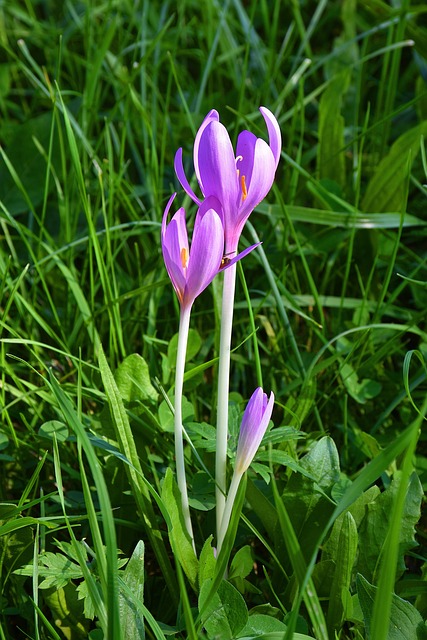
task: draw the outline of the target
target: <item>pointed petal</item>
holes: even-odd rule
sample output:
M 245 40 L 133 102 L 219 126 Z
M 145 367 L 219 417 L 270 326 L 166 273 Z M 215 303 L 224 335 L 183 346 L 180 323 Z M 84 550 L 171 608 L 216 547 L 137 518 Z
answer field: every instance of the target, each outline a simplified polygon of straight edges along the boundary
M 258 138 L 253 149 L 253 159 L 252 172 L 250 178 L 250 182 L 246 181 L 247 195 L 246 199 L 242 201 L 238 217 L 239 225 L 244 223 L 253 210 L 265 197 L 269 191 L 274 181 L 276 165 L 271 149 L 264 140 Z M 238 169 L 240 167 L 238 162 Z
M 224 233 L 221 221 L 217 213 L 213 209 L 209 209 L 203 216 L 195 227 L 192 240 L 191 251 L 187 273 L 187 282 L 184 299 L 184 304 L 190 304 L 210 283 L 218 272 L 224 248 Z
M 163 238 L 166 230 L 167 222 L 167 217 L 168 219 L 170 209 L 174 199 L 176 196 L 176 192 L 171 195 L 171 196 L 165 208 L 162 220 L 162 225 L 161 232 L 162 240 Z
M 172 201 L 174 196 L 170 200 L 166 208 L 162 224 L 162 248 L 166 269 L 180 301 L 182 301 L 185 287 L 186 278 L 182 262 L 181 253 L 183 249 L 188 253 L 188 238 L 185 219 L 185 210 L 181 207 L 175 214 L 169 224 L 165 227 L 165 221 Z
M 254 159 L 256 143 L 258 139 L 252 132 L 245 130 L 238 135 L 236 150 L 236 168 L 238 169 L 240 177 L 245 176 L 246 188 L 250 185 L 253 169 Z
M 281 133 L 279 125 L 275 117 L 270 110 L 265 107 L 260 107 L 260 111 L 263 116 L 268 130 L 269 138 L 269 144 L 275 159 L 276 169 L 280 158 L 282 142 L 281 139 Z
M 219 115 L 217 111 L 213 109 L 207 115 L 204 119 L 198 130 L 195 138 L 193 156 L 195 171 L 199 184 L 201 184 L 199 164 L 199 149 L 200 141 L 202 134 L 205 129 L 210 123 L 214 121 L 219 122 Z
M 240 190 L 238 181 L 234 151 L 227 131 L 223 125 L 212 119 L 202 132 L 198 145 L 198 168 L 200 184 L 205 197 L 213 195 L 220 201 L 223 207 L 227 225 L 227 216 L 235 214 L 237 198 Z
M 188 181 L 183 167 L 182 156 L 182 147 L 176 151 L 174 162 L 174 168 L 178 179 L 182 186 L 185 191 L 189 196 L 196 204 L 200 205 L 200 200 L 195 194 L 190 185 Z
M 241 426 L 236 456 L 236 461 L 235 470 L 243 473 L 249 467 L 260 445 L 270 420 L 274 404 L 274 395 L 272 391 L 267 402 L 267 396 L 259 386 L 252 395 L 245 410 Z
M 234 264 L 238 261 L 242 259 L 251 252 L 262 243 L 260 242 L 259 242 L 247 248 L 234 257 L 221 266 L 220 270 L 223 271 Z
M 201 220 L 205 214 L 210 208 L 216 211 L 220 218 L 223 224 L 223 211 L 222 206 L 218 199 L 214 196 L 210 196 L 205 198 L 201 204 L 195 219 L 194 227 L 194 231 Z

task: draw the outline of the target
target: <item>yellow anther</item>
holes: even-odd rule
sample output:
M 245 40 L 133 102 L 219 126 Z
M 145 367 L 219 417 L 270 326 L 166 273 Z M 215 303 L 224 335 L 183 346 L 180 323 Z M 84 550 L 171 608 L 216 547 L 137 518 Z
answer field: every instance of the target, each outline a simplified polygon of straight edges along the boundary
M 181 262 L 184 269 L 188 266 L 188 251 L 185 247 L 181 249 L 181 255 L 180 253 L 181 258 Z
M 244 175 L 240 177 L 242 192 L 242 198 L 243 202 L 246 198 L 247 196 L 247 189 L 246 184 L 245 177 Z

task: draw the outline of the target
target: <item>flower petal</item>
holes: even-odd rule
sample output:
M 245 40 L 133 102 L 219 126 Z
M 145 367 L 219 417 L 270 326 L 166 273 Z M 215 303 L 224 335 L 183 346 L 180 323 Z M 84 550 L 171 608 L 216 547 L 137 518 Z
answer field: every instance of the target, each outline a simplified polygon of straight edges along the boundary
M 183 167 L 182 156 L 182 147 L 176 151 L 174 162 L 174 169 L 179 181 L 186 192 L 189 196 L 196 204 L 200 205 L 201 202 L 199 198 L 197 198 L 188 181 Z
M 250 175 L 250 182 L 246 181 L 247 196 L 242 202 L 238 216 L 238 224 L 242 226 L 252 211 L 264 198 L 270 190 L 274 180 L 276 167 L 274 157 L 270 148 L 264 140 L 258 138 L 253 149 L 253 162 L 252 171 Z M 239 146 L 242 148 L 243 144 Z M 238 169 L 240 167 L 238 162 Z
M 183 299 L 186 281 L 186 277 L 184 269 L 182 251 L 184 250 L 188 257 L 188 239 L 185 218 L 185 209 L 181 207 L 175 214 L 165 230 L 164 235 L 162 235 L 162 247 L 165 264 L 167 271 L 180 301 Z
M 272 152 L 275 159 L 276 169 L 280 158 L 282 142 L 281 137 L 281 133 L 279 125 L 275 117 L 270 110 L 265 107 L 260 107 L 260 111 L 263 116 L 268 130 L 269 138 L 269 144 Z
M 251 463 L 260 445 L 270 420 L 274 404 L 274 394 L 272 391 L 267 402 L 267 396 L 259 386 L 252 395 L 245 410 L 242 420 L 236 455 L 235 471 L 241 473 L 247 470 Z
M 211 120 L 202 131 L 198 144 L 198 150 L 197 165 L 198 177 L 202 191 L 206 197 L 213 195 L 221 202 L 227 222 L 230 215 L 235 214 L 237 198 L 240 191 L 233 148 L 226 128 L 219 121 Z
M 195 225 L 192 239 L 191 250 L 187 272 L 187 282 L 184 295 L 183 304 L 187 305 L 192 303 L 197 296 L 209 285 L 218 272 L 224 248 L 224 232 L 221 220 L 217 212 L 212 209 L 208 209 L 204 214 L 200 221 Z
M 201 183 L 199 164 L 199 149 L 200 141 L 202 134 L 204 130 L 210 123 L 214 121 L 219 122 L 219 115 L 217 111 L 213 109 L 207 115 L 204 119 L 198 130 L 195 138 L 193 156 L 195 172 L 200 185 Z
M 259 242 L 247 248 L 238 254 L 238 255 L 228 259 L 222 264 L 223 261 L 221 259 L 221 266 L 220 270 L 223 271 L 234 264 L 238 261 L 242 259 L 251 252 L 262 243 L 260 242 Z M 224 257 L 227 258 L 227 256 Z

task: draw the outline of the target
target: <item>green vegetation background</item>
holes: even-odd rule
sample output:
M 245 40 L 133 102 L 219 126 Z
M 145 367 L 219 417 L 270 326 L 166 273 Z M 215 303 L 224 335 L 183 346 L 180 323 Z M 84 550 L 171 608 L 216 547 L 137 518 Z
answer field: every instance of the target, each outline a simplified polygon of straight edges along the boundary
M 421 514 L 427 467 L 425 434 L 419 414 L 425 411 L 427 334 L 426 249 L 427 3 L 407 0 L 327 1 L 209 0 L 205 2 L 8 0 L 0 3 L 0 400 L 1 638 L 105 638 L 136 637 L 253 637 L 284 637 L 286 627 L 315 638 L 421 638 L 427 610 L 424 579 L 426 523 Z M 279 118 L 284 150 L 272 192 L 252 215 L 241 245 L 262 239 L 262 247 L 244 260 L 238 283 L 233 343 L 230 457 L 233 453 L 241 409 L 257 384 L 276 393 L 275 429 L 248 478 L 246 498 L 231 559 L 243 549 L 226 584 L 215 594 L 202 592 L 201 564 L 192 587 L 189 567 L 184 578 L 168 543 L 167 524 L 174 516 L 164 484 L 173 461 L 172 417 L 165 398 L 172 386 L 179 310 L 160 255 L 160 219 L 171 192 L 178 190 L 176 202 L 195 209 L 179 189 L 173 170 L 174 153 L 181 145 L 190 174 L 194 133 L 209 109 L 216 108 L 234 141 L 242 127 L 267 136 L 258 106 L 265 105 Z M 186 425 L 199 456 L 187 451 L 192 505 L 198 509 L 198 552 L 214 529 L 211 471 L 214 444 L 215 374 L 219 327 L 219 280 L 195 303 L 188 361 Z M 401 606 L 412 625 L 396 636 L 383 623 Z M 123 580 L 138 601 L 131 622 L 123 623 Z M 264 626 L 259 636 L 246 611 L 278 621 L 283 627 Z M 207 610 L 239 610 L 238 623 L 225 614 L 216 627 Z M 117 548 L 139 568 L 125 575 L 116 560 Z M 316 565 L 311 604 L 299 589 Z M 337 555 L 344 538 L 349 550 L 345 561 Z M 381 557 L 387 558 L 390 574 L 380 568 Z M 176 560 L 181 545 L 171 537 Z M 153 489 L 164 501 L 156 505 Z M 138 542 L 145 541 L 145 561 Z

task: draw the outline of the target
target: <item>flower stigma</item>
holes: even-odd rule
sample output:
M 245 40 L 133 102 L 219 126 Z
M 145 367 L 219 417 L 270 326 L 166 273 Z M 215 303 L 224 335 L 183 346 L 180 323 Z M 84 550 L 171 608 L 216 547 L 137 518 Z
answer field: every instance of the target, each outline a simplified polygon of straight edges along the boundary
M 244 160 L 242 155 L 238 155 L 235 160 L 236 164 L 237 177 L 240 179 L 240 183 L 242 191 L 242 202 L 243 200 L 244 202 L 247 197 L 247 189 L 245 177 L 244 175 L 240 176 L 240 171 L 237 167 L 237 162 Z
M 181 261 L 183 269 L 186 269 L 188 265 L 188 251 L 184 246 L 181 250 Z
M 244 201 L 247 197 L 247 188 L 244 174 L 243 176 L 240 177 L 241 186 L 242 190 L 242 200 Z

